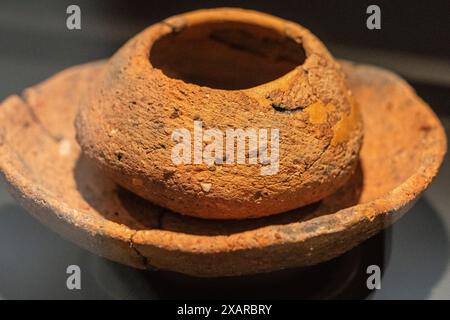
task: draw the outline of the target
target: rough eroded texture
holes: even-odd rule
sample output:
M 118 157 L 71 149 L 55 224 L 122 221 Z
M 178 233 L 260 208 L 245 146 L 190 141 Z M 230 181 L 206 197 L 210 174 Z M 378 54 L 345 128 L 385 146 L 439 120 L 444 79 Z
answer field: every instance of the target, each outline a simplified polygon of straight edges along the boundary
M 90 251 L 118 262 L 139 268 L 162 268 L 197 276 L 216 276 L 249 274 L 316 264 L 340 255 L 389 225 L 401 216 L 428 185 L 436 174 L 446 149 L 446 137 L 437 117 L 403 80 L 391 73 L 374 67 L 344 65 L 351 87 L 365 122 L 365 138 L 360 157 L 361 166 L 351 180 L 335 194 L 314 205 L 270 217 L 237 221 L 214 221 L 183 216 L 156 206 L 119 187 L 96 170 L 80 153 L 73 124 L 81 98 L 85 96 L 88 84 L 94 82 L 104 67 L 102 63 L 69 69 L 26 91 L 22 96 L 11 96 L 0 105 L 0 173 L 12 194 L 39 220 L 60 234 Z
M 110 59 L 80 111 L 77 123 L 78 139 L 86 156 L 95 162 L 101 170 L 119 184 L 156 204 L 183 214 L 205 218 L 222 219 L 258 217 L 274 214 L 311 204 L 333 193 L 347 181 L 355 169 L 362 139 L 362 122 L 351 92 L 347 87 L 344 73 L 325 48 L 309 31 L 296 24 L 255 12 L 235 9 L 220 9 L 199 11 L 171 18 L 147 29 L 132 39 Z M 171 136 L 176 129 L 186 128 L 193 134 L 194 120 L 202 121 L 203 129 L 217 128 L 225 132 L 227 128 L 240 129 L 279 129 L 279 171 L 273 175 L 261 176 L 261 163 L 249 165 L 248 159 L 256 150 L 246 150 L 246 164 L 189 164 L 175 165 L 171 158 L 172 150 L 176 143 Z M 293 67 L 291 71 L 276 80 L 251 88 L 223 90 L 239 83 L 244 87 L 258 83 L 258 74 L 264 79 Z M 217 87 L 212 88 L 182 81 L 178 78 Z M 275 45 L 287 47 L 279 53 Z M 237 69 L 237 74 L 230 71 L 234 65 Z M 153 61 L 161 70 L 152 66 Z

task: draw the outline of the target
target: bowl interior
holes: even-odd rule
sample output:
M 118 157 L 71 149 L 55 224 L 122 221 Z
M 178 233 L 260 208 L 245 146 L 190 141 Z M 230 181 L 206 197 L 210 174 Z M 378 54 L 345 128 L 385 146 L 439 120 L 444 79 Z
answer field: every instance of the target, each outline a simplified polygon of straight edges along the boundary
M 298 66 L 302 65 L 306 58 L 306 54 L 302 44 L 295 41 L 276 30 L 248 23 L 228 21 L 206 22 L 187 27 L 181 30 L 167 34 L 157 40 L 153 45 L 150 52 L 150 63 L 169 77 L 212 88 L 233 90 L 251 88 L 279 78 Z

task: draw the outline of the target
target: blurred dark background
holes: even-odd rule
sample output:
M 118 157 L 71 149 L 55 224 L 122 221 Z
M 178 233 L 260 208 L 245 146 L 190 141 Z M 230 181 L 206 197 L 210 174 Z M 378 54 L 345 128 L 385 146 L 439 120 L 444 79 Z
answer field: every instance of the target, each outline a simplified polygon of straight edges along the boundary
M 85 0 L 81 1 L 55 0 L 26 1 L 0 0 L 0 98 L 29 86 L 68 66 L 89 61 L 108 57 L 131 36 L 153 23 L 175 14 L 201 8 L 231 6 L 255 9 L 276 15 L 302 24 L 318 36 L 336 57 L 384 66 L 397 72 L 408 79 L 422 96 L 440 113 L 448 113 L 448 89 L 450 85 L 450 43 L 449 38 L 450 22 L 450 0 L 420 1 L 345 1 L 327 0 L 305 1 L 294 0 L 276 1 L 249 0 L 241 1 L 230 0 L 226 1 L 199 0 L 179 1 L 171 0 L 159 1 Z M 71 4 L 79 5 L 82 12 L 82 30 L 69 31 L 66 27 L 66 8 Z M 366 8 L 371 4 L 377 4 L 381 9 L 382 30 L 370 30 L 366 28 Z

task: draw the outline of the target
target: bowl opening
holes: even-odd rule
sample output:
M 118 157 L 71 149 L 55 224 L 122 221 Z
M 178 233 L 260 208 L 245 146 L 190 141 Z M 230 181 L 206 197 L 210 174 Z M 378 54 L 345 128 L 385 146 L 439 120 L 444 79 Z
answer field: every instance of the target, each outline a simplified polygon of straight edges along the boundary
M 150 62 L 152 66 L 161 70 L 166 76 L 186 82 L 217 89 L 234 90 L 251 88 L 274 80 L 281 77 L 304 63 L 306 56 L 303 46 L 277 30 L 247 23 L 226 21 L 227 22 L 213 22 L 203 23 L 187 27 L 177 32 L 172 32 L 159 38 L 153 45 L 150 52 Z

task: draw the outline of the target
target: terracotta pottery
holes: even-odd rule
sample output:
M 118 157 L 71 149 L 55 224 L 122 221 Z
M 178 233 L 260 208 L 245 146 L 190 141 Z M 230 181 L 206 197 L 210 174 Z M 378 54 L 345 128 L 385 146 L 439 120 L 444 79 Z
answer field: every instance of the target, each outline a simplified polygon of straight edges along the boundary
M 358 108 L 346 83 L 343 70 L 317 38 L 301 26 L 266 14 L 240 9 L 213 9 L 195 11 L 170 18 L 145 30 L 133 38 L 116 53 L 101 72 L 83 104 L 77 123 L 78 140 L 86 157 L 93 161 L 104 174 L 123 187 L 158 205 L 186 215 L 212 219 L 237 219 L 261 217 L 291 210 L 316 202 L 336 192 L 354 174 L 362 140 L 363 128 Z M 172 159 L 174 148 L 180 141 L 173 134 L 182 129 L 194 134 L 194 121 L 200 122 L 203 130 L 219 130 L 220 134 L 232 130 L 252 130 L 259 136 L 261 130 L 267 130 L 269 154 L 273 155 L 273 130 L 278 130 L 277 154 L 275 161 L 261 161 L 261 148 L 249 146 L 242 163 L 237 163 L 235 141 L 227 148 L 228 137 L 209 138 L 210 146 L 215 139 L 222 140 L 221 152 L 212 154 L 212 161 L 197 160 L 194 150 L 181 165 Z M 204 138 L 199 145 L 207 144 Z
M 437 117 L 403 80 L 391 72 L 374 67 L 342 63 L 355 100 L 359 104 L 365 126 L 365 136 L 358 169 L 346 185 L 334 194 L 313 205 L 270 217 L 244 220 L 216 221 L 183 216 L 151 204 L 117 185 L 107 178 L 82 156 L 75 138 L 74 121 L 80 104 L 88 93 L 88 84 L 96 82 L 109 66 L 102 62 L 68 69 L 40 84 L 27 90 L 20 96 L 10 96 L 0 106 L 0 171 L 7 187 L 17 200 L 39 220 L 66 238 L 103 257 L 138 268 L 163 268 L 192 275 L 209 277 L 261 273 L 285 268 L 313 265 L 340 255 L 391 224 L 403 215 L 429 184 L 437 172 L 447 148 L 445 133 Z

